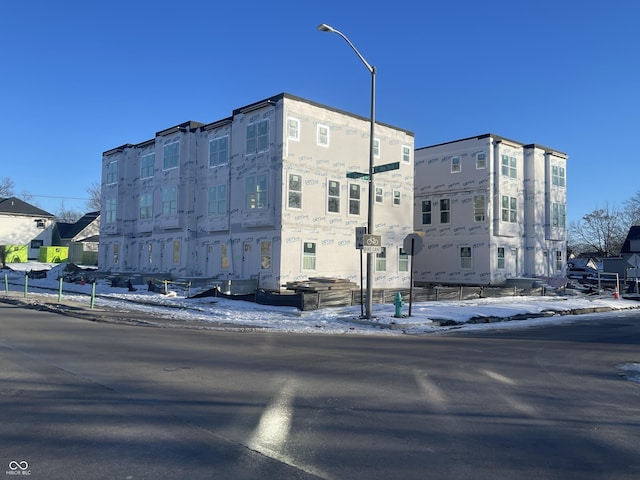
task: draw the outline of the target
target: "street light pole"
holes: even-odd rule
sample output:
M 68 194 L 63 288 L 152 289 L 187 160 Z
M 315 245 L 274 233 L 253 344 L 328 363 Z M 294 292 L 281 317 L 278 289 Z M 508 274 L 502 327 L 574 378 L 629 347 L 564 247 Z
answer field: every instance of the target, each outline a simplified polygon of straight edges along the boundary
M 319 31 L 335 33 L 344 39 L 363 63 L 371 75 L 370 127 L 369 162 L 369 169 L 368 216 L 368 221 L 367 234 L 374 234 L 374 217 L 373 213 L 374 207 L 375 191 L 373 178 L 374 172 L 374 142 L 375 120 L 375 81 L 376 71 L 375 67 L 370 65 L 347 37 L 341 32 L 326 24 L 322 24 L 317 27 Z M 367 319 L 372 319 L 373 295 L 374 253 L 367 253 L 367 267 L 366 308 L 365 315 Z

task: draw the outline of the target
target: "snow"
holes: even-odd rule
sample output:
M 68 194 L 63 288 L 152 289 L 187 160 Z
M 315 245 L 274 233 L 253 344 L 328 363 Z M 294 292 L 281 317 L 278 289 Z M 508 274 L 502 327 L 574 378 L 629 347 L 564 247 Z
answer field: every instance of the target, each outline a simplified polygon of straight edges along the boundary
M 634 310 L 640 308 L 640 302 L 632 300 L 614 299 L 611 292 L 596 296 L 589 296 L 570 290 L 563 296 L 489 298 L 461 301 L 416 302 L 412 306 L 412 316 L 408 317 L 408 304 L 402 307 L 403 318 L 396 318 L 394 305 L 373 304 L 373 319 L 362 319 L 360 306 L 329 308 L 312 311 L 301 311 L 294 307 L 277 307 L 215 297 L 187 298 L 186 292 L 175 291 L 170 295 L 148 292 L 146 285 L 134 285 L 137 291 L 131 292 L 126 288 L 114 288 L 105 280 L 96 281 L 94 308 L 143 313 L 151 315 L 154 319 L 168 319 L 175 323 L 196 324 L 219 329 L 262 329 L 279 332 L 328 334 L 407 335 L 441 334 L 452 330 L 461 331 L 526 328 L 542 325 L 559 325 L 575 322 L 578 317 L 572 313 L 597 308 L 613 311 L 613 315 L 632 315 Z M 65 265 L 30 263 L 11 264 L 11 270 L 1 270 L 11 294 L 15 296 L 24 291 L 25 275 L 30 270 L 49 270 L 47 279 L 28 279 L 28 298 L 37 298 L 40 302 L 58 303 L 59 285 L 58 277 L 62 275 Z M 63 282 L 61 302 L 89 305 L 92 285 Z M 627 363 L 617 367 L 628 380 L 640 383 L 640 363 Z M 579 315 L 582 320 L 600 318 L 600 313 Z M 5 294 L 4 285 L 0 294 Z

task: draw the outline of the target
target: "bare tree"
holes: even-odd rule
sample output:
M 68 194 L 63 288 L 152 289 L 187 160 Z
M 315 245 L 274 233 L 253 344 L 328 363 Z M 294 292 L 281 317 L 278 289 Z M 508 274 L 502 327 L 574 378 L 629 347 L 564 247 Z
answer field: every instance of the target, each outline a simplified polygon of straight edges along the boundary
M 14 195 L 14 183 L 10 178 L 6 177 L 1 179 L 0 180 L 0 197 L 10 197 Z
M 56 213 L 56 221 L 64 223 L 74 223 L 82 217 L 82 213 L 77 211 L 65 208 L 64 202 L 62 202 L 60 207 Z
M 635 225 L 640 225 L 640 190 L 635 195 L 628 200 L 624 202 L 624 213 L 626 221 L 629 227 Z
M 87 211 L 100 211 L 101 207 L 101 186 L 99 182 L 94 182 L 85 190 L 89 195 L 89 199 L 86 204 Z
M 607 203 L 604 208 L 597 209 L 590 213 L 583 216 L 581 220 L 576 222 L 572 222 L 569 227 L 569 235 L 571 248 L 577 251 L 591 251 L 602 257 L 608 257 L 618 254 L 625 239 L 627 230 L 623 214 L 620 210 L 614 208 L 610 208 Z

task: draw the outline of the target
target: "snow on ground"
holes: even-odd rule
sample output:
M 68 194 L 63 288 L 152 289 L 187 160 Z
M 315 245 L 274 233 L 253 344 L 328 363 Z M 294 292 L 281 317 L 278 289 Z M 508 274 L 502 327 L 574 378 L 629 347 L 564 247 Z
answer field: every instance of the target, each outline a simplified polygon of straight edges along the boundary
M 176 292 L 175 297 L 146 291 L 147 285 L 133 285 L 138 290 L 131 292 L 125 288 L 113 288 L 108 281 L 102 280 L 96 283 L 94 308 L 108 307 L 124 311 L 147 313 L 157 317 L 169 318 L 175 321 L 210 323 L 218 328 L 261 328 L 280 332 L 303 333 L 389 335 L 412 334 L 438 334 L 454 329 L 463 331 L 524 328 L 541 325 L 558 325 L 574 322 L 579 317 L 566 313 L 576 310 L 603 307 L 614 311 L 608 315 L 627 316 L 638 316 L 634 310 L 640 308 L 640 301 L 614 299 L 610 292 L 599 296 L 589 296 L 567 290 L 566 296 L 488 298 L 462 301 L 415 302 L 412 306 L 412 317 L 407 317 L 408 305 L 402 307 L 403 318 L 396 318 L 394 305 L 373 305 L 374 320 L 361 320 L 361 306 L 354 306 L 322 309 L 314 311 L 301 311 L 294 307 L 281 307 L 261 305 L 249 302 L 212 297 L 188 298 L 186 292 Z M 58 301 L 60 277 L 65 265 L 31 263 L 11 264 L 12 270 L 1 270 L 3 285 L 0 295 L 8 288 L 12 295 L 23 292 L 26 272 L 30 270 L 50 270 L 46 279 L 28 279 L 28 297 L 54 303 Z M 90 305 L 92 285 L 63 282 L 62 300 Z M 628 363 L 616 366 L 628 380 L 640 383 L 640 363 Z M 535 315 L 543 313 L 542 317 L 510 321 L 506 320 L 517 315 Z M 474 323 L 471 319 L 482 316 L 493 318 L 491 323 Z M 599 317 L 603 314 L 579 315 L 582 320 Z M 448 321 L 457 325 L 440 326 Z M 494 321 L 501 317 L 505 321 Z

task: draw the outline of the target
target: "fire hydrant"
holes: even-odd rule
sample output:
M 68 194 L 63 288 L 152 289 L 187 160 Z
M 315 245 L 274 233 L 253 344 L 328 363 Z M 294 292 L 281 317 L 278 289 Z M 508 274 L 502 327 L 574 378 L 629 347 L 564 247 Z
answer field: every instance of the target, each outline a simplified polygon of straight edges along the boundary
M 395 296 L 394 303 L 395 309 L 395 313 L 394 317 L 398 318 L 402 318 L 402 314 L 401 309 L 404 304 L 405 304 L 402 298 L 401 292 L 397 292 Z

